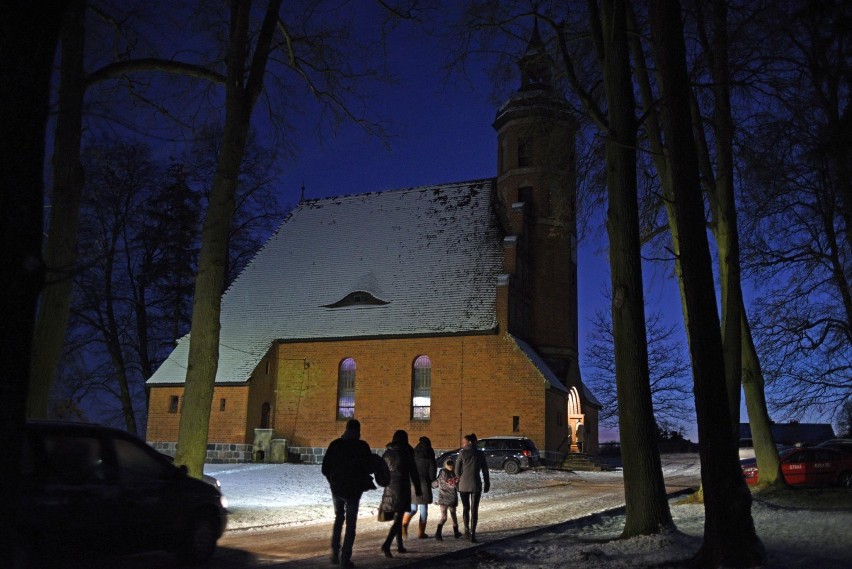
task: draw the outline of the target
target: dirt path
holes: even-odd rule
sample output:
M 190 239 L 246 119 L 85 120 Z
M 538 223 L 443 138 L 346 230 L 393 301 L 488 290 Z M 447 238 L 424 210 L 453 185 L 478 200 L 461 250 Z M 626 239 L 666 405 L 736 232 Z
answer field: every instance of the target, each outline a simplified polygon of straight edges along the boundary
M 479 525 L 477 535 L 481 543 L 488 543 L 587 515 L 620 507 L 624 504 L 623 485 L 620 480 L 594 483 L 578 479 L 554 483 L 492 498 L 485 494 L 481 503 Z M 241 567 L 290 567 L 311 568 L 328 567 L 330 523 L 325 522 L 261 531 L 243 531 L 229 532 L 219 541 L 220 549 L 210 566 L 223 569 Z M 412 536 L 406 542 L 409 553 L 395 555 L 394 559 L 385 559 L 379 550 L 390 524 L 378 522 L 371 518 L 360 518 L 353 560 L 360 567 L 392 567 L 449 553 L 472 545 L 462 539 L 446 538 L 441 542 L 431 539 L 418 540 Z M 695 486 L 697 481 L 691 479 L 673 480 L 668 489 L 672 492 Z M 432 535 L 435 527 L 437 508 L 432 507 L 426 533 Z

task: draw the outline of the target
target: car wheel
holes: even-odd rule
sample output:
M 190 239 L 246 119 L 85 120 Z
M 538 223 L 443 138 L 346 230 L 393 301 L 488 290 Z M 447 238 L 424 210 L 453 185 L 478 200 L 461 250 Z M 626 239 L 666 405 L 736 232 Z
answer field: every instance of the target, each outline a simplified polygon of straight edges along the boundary
M 513 460 L 508 460 L 504 465 L 504 469 L 506 473 L 511 474 L 517 474 L 520 470 L 520 465 L 517 461 Z
M 852 488 L 852 471 L 848 471 L 841 473 L 837 481 L 841 487 Z
M 183 542 L 179 544 L 176 553 L 178 559 L 182 564 L 195 565 L 202 563 L 211 557 L 215 549 L 218 538 L 217 521 L 207 515 L 199 515 L 191 520 L 184 536 Z

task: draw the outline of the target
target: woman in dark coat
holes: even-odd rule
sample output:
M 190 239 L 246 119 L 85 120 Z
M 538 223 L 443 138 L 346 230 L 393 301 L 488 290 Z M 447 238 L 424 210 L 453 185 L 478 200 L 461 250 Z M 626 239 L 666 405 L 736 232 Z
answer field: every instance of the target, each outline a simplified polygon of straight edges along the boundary
M 490 480 L 485 454 L 476 447 L 477 436 L 472 433 L 463 437 L 462 442 L 462 447 L 459 452 L 455 466 L 455 471 L 458 477 L 458 489 L 463 508 L 463 517 L 465 537 L 472 542 L 476 542 L 476 531 L 478 520 L 478 511 L 481 494 L 489 492 L 490 486 Z
M 402 533 L 402 527 L 403 515 L 410 513 L 411 505 L 411 492 L 413 487 L 417 496 L 421 494 L 418 471 L 415 463 L 413 449 L 408 442 L 407 432 L 403 430 L 397 430 L 394 434 L 392 440 L 387 446 L 383 457 L 389 468 L 391 476 L 389 485 L 385 488 L 380 507 L 383 512 L 393 512 L 393 522 L 386 539 L 381 548 L 386 557 L 392 557 L 390 550 L 391 543 L 396 539 L 398 552 L 403 553 L 407 551 L 403 546 Z
M 421 493 L 413 502 L 409 519 L 403 519 L 403 535 L 407 536 L 407 523 L 419 508 L 419 519 L 418 538 L 422 539 L 429 537 L 425 532 L 428 515 L 428 504 L 433 502 L 432 484 L 436 479 L 437 464 L 435 452 L 428 437 L 422 436 L 414 450 L 415 462 L 418 470 Z

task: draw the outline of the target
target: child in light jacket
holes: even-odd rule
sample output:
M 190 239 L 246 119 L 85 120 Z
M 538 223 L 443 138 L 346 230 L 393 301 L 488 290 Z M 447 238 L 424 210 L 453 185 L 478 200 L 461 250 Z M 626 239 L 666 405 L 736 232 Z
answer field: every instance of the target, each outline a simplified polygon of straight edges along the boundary
M 462 535 L 459 530 L 457 516 L 458 494 L 457 490 L 458 478 L 454 471 L 454 461 L 448 458 L 443 467 L 440 471 L 434 484 L 438 491 L 436 501 L 440 508 L 441 517 L 437 526 L 435 535 L 435 539 L 442 540 L 442 529 L 447 520 L 448 511 L 452 520 L 454 537 L 457 539 Z

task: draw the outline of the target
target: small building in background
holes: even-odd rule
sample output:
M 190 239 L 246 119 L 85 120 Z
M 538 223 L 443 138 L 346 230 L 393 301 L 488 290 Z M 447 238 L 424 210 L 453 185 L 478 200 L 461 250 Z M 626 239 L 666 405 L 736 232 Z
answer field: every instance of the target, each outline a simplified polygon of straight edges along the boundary
M 794 420 L 787 423 L 771 423 L 771 431 L 775 445 L 792 446 L 799 444 L 812 446 L 833 438 L 835 434 L 830 424 L 810 423 L 801 423 Z M 751 447 L 751 431 L 749 423 L 740 423 L 739 428 L 739 437 L 741 446 L 748 442 L 747 446 Z

